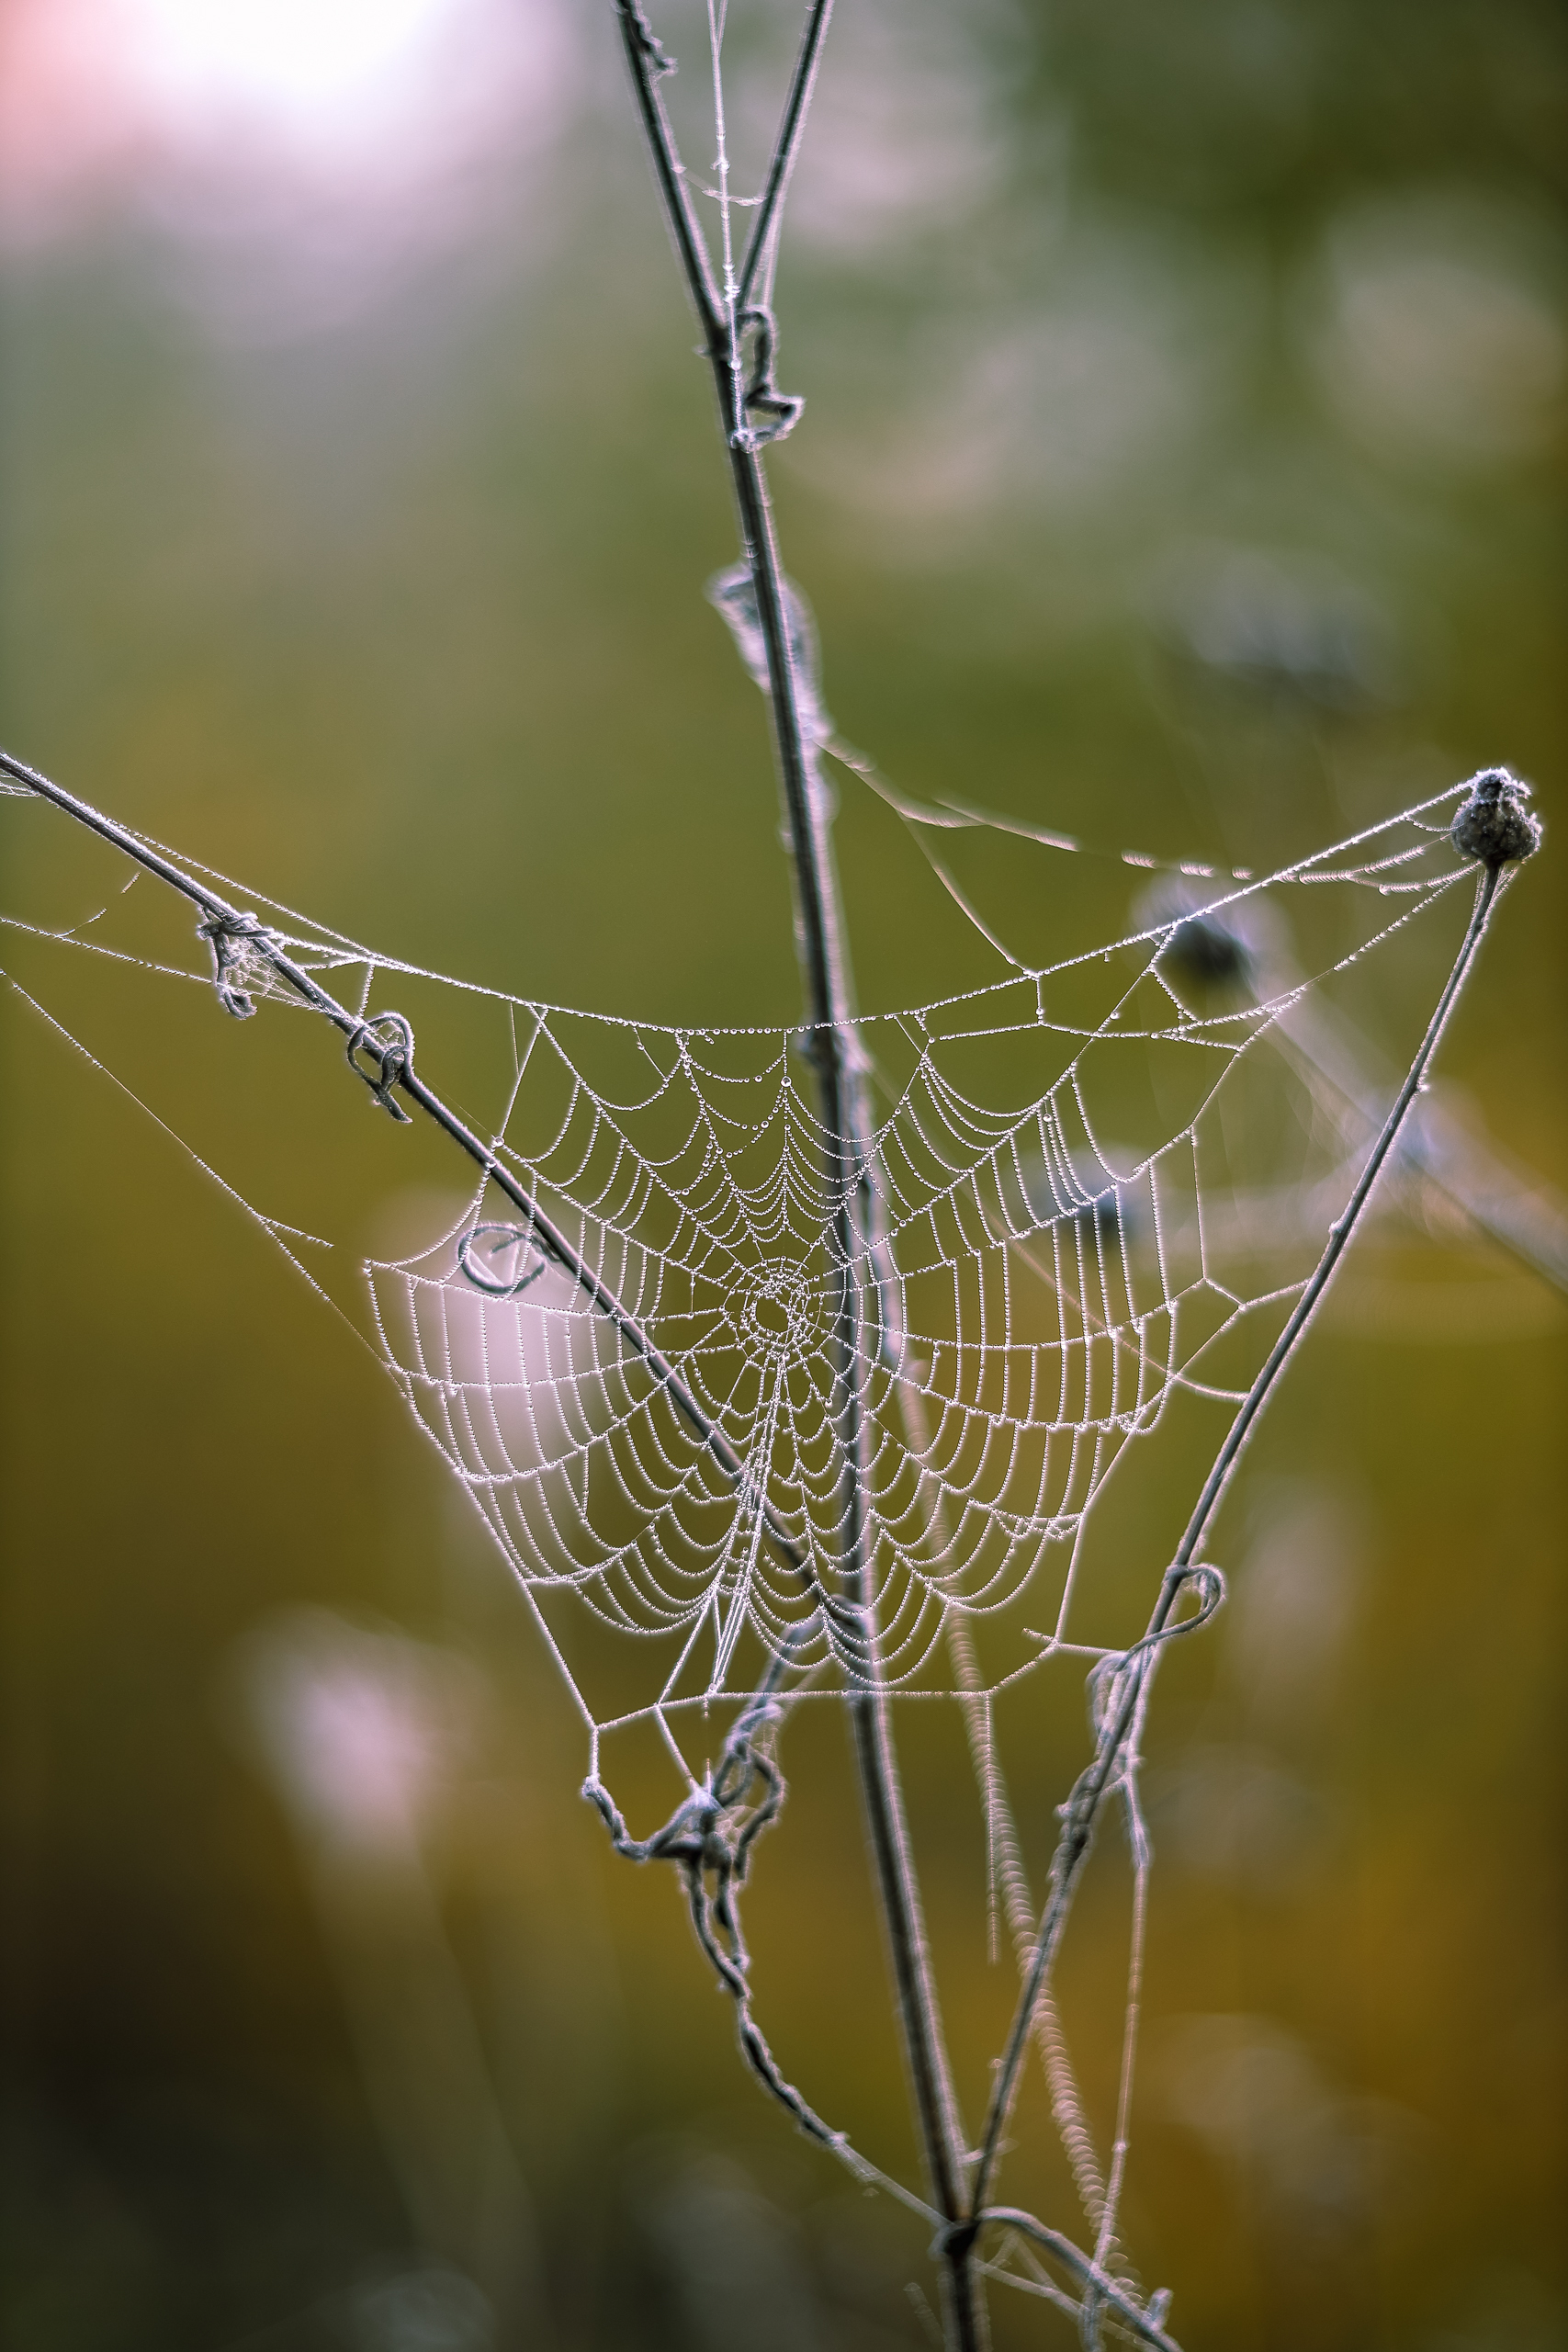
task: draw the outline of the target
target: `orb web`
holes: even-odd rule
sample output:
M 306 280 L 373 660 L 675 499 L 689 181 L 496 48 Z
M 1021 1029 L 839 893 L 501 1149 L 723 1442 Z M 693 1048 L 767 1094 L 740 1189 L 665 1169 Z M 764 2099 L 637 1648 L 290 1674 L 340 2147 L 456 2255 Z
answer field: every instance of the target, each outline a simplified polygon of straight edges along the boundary
M 518 1004 L 514 1079 L 493 1147 L 728 1443 L 721 1460 L 627 1331 L 539 1248 L 488 1184 L 432 1247 L 367 1265 L 378 1342 L 395 1379 L 524 1583 L 649 1645 L 644 1706 L 662 1722 L 754 1691 L 771 1658 L 816 1687 L 840 1687 L 866 1671 L 852 1629 L 825 1607 L 850 1566 L 832 1303 L 846 1278 L 862 1303 L 854 1379 L 871 1437 L 861 1481 L 884 1683 L 914 1695 L 956 1691 L 950 1619 L 971 1622 L 993 1690 L 1057 1650 L 1111 1646 L 1079 1569 L 1089 1515 L 1127 1448 L 1157 1430 L 1177 1396 L 1238 1406 L 1350 1189 L 1357 1140 L 1299 1049 L 1307 979 L 1242 943 L 1279 932 L 1291 892 L 1335 893 L 1340 968 L 1358 960 L 1461 879 L 1441 822 L 1421 810 L 1267 879 L 1179 895 L 1143 931 L 1071 962 L 858 1025 L 877 1113 L 848 1177 L 874 1197 L 867 1250 L 846 1267 L 834 1246 L 841 1202 L 813 1103 L 808 1037 L 789 1029 L 669 1028 Z M 1216 938 L 1235 944 L 1235 969 L 1214 971 Z
M 1208 1563 L 1180 1571 L 1197 1611 L 1128 1645 L 1126 1571 L 1107 1577 L 1085 1543 L 1109 1482 L 1179 1408 L 1212 1417 L 1188 1459 L 1219 1464 L 1295 1314 L 1309 1306 L 1388 1110 L 1359 1064 L 1337 982 L 1437 918 L 1422 966 L 1452 945 L 1440 905 L 1472 876 L 1450 839 L 1450 792 L 1262 879 L 1202 872 L 1126 853 L 1142 892 L 1124 936 L 1047 967 L 1010 952 L 965 885 L 949 894 L 1008 964 L 1004 978 L 853 1024 L 871 1113 L 846 1157 L 814 1109 L 816 1037 L 795 1027 L 668 1026 L 538 1004 L 385 956 L 264 899 L 165 935 L 172 899 L 116 886 L 73 922 L 0 916 L 21 954 L 76 954 L 201 991 L 243 1018 L 332 987 L 332 1021 L 377 1109 L 438 1063 L 455 1006 L 488 1031 L 495 1117 L 468 1139 L 486 1172 L 457 1214 L 423 1212 L 417 1244 L 383 1256 L 265 1214 L 226 1172 L 231 1153 L 197 1161 L 360 1329 L 509 1562 L 566 1679 L 588 1736 L 590 1795 L 622 1854 L 681 1864 L 701 1946 L 733 2000 L 747 2061 L 799 2124 L 857 2173 L 931 2215 L 788 2083 L 757 2025 L 734 1895 L 752 1839 L 778 1815 L 784 1788 L 772 1752 L 781 1717 L 799 1701 L 953 1699 L 962 1715 L 981 1801 L 994 1949 L 1005 1928 L 1028 1983 L 1043 1947 L 992 1713 L 999 1696 L 1063 1654 L 1089 1669 L 1092 1736 L 1115 1766 L 1101 1792 L 1123 1812 L 1132 1876 L 1120 2083 L 1109 2132 L 1089 2115 L 1049 1984 L 1026 2007 L 1057 2132 L 1095 2245 L 1092 2257 L 1049 2233 L 1052 2257 L 1122 2314 L 1142 2308 L 1116 2242 L 1138 2023 L 1150 1852 L 1136 1786 L 1148 1645 L 1208 1620 L 1224 1588 Z M 1498 1185 L 1475 1155 L 1455 1171 L 1426 1124 L 1388 1166 L 1387 1204 L 1440 1177 L 1483 1226 Z M 664 1828 L 635 1836 L 612 1792 L 623 1759 L 650 1737 L 682 1792 Z M 988 2276 L 1077 2308 L 1031 2260 L 1018 2215 Z M 1051 860 L 1084 853 L 966 807 L 963 830 L 992 830 Z M 950 821 L 865 778 L 913 831 Z M 159 866 L 157 846 L 122 831 L 117 860 Z M 1130 1567 L 1144 1600 L 1173 1573 L 1154 1559 Z M 1557 1227 L 1529 1245 L 1544 1272 L 1562 1254 Z M 181 889 L 236 887 L 186 862 Z M 73 1033 L 13 975 L 13 987 L 74 1044 Z M 844 1298 L 855 1301 L 853 1350 L 842 1351 Z
M 1127 2153 L 1150 1853 L 1137 1799 L 1138 1740 L 1153 1645 L 1205 1621 L 1224 1592 L 1217 1569 L 1190 1566 L 1200 1612 L 1133 1639 L 1085 1544 L 1107 1483 L 1180 1406 L 1211 1414 L 1215 1464 L 1297 1306 L 1304 1316 L 1386 1109 L 1316 984 L 1354 966 L 1471 877 L 1449 841 L 1450 793 L 1262 879 L 1125 853 L 1153 880 L 1125 937 L 1055 962 L 1016 945 L 962 863 L 964 844 L 987 840 L 1015 857 L 1076 854 L 1070 838 L 956 798 L 917 802 L 838 739 L 823 701 L 808 605 L 784 582 L 783 625 L 814 792 L 828 760 L 877 797 L 919 847 L 951 905 L 1007 968 L 1000 980 L 843 1025 L 832 1046 L 864 1057 L 868 1112 L 849 1147 L 823 1127 L 811 1061 L 826 1041 L 794 1028 L 669 1025 L 570 1012 L 423 972 L 269 903 L 211 910 L 197 932 L 210 971 L 147 939 L 121 897 L 72 925 L 0 915 L 11 931 L 212 987 L 230 1013 L 299 1000 L 277 969 L 331 977 L 352 1068 L 395 1118 L 419 1048 L 406 1013 L 370 1012 L 394 980 L 490 1008 L 508 1053 L 502 1114 L 475 1147 L 490 1170 L 458 1215 L 399 1255 L 354 1255 L 360 1283 L 345 1303 L 524 1586 L 589 1731 L 591 1795 L 622 1853 L 681 1861 L 702 1947 L 734 1999 L 748 2060 L 803 2127 L 939 2224 L 942 2216 L 868 2165 L 785 2083 L 755 2024 L 733 1891 L 784 1793 L 769 1745 L 784 1703 L 811 1695 L 957 1699 L 981 1792 L 993 1912 L 1005 1911 L 1059 2134 L 1093 2238 L 1092 2257 L 1014 2210 L 989 2276 L 1059 2304 L 1094 2342 L 1109 2310 L 1162 2346 L 1167 2297 L 1130 2297 L 1116 2233 Z M 1100 1798 L 1121 1801 L 1133 1876 L 1119 2085 L 1102 2165 L 1046 1978 L 1047 1944 L 992 1739 L 991 1702 L 1063 1652 L 1088 1662 Z M 752 338 L 740 435 L 758 447 L 792 427 L 802 405 L 773 382 L 772 227 L 737 265 L 730 187 L 721 55 L 727 8 L 706 0 L 716 187 L 690 183 L 718 211 L 720 281 L 733 348 Z M 632 1838 L 601 1774 L 601 1739 L 637 1725 L 658 1735 L 682 1783 L 678 1809 L 651 1838 Z M 753 569 L 723 571 L 708 588 L 754 681 L 772 691 Z M 1405 1165 L 1474 1205 L 1486 1191 L 1423 1123 Z M 636 1666 L 607 1679 L 570 1627 L 594 1619 Z M 618 8 L 648 85 L 669 66 L 639 9 Z M 290 1257 L 322 1238 L 250 1210 Z M 1075 2280 L 1066 2295 L 1031 2253 L 1031 2234 Z M 814 31 L 794 88 L 809 100 Z M 773 151 L 782 191 L 794 133 Z M 1563 1264 L 1560 1230 L 1536 1259 Z M 713 1711 L 728 1729 L 714 1765 Z M 1068 1835 L 1082 1780 L 1059 1812 Z
M 1447 839 L 1448 794 L 1263 878 L 1157 874 L 1126 936 L 1081 956 L 856 1024 L 874 1117 L 839 1175 L 815 1107 L 810 1035 L 795 1027 L 673 1027 L 537 1004 L 407 965 L 257 899 L 265 934 L 365 1009 L 400 979 L 493 1010 L 502 1114 L 485 1141 L 570 1243 L 595 1290 L 550 1258 L 491 1180 L 412 1253 L 366 1261 L 367 1334 L 525 1587 L 542 1603 L 567 1602 L 647 1646 L 638 1707 L 667 1732 L 682 1713 L 754 1692 L 773 1660 L 801 1687 L 840 1689 L 867 1672 L 852 1621 L 831 1608 L 849 1563 L 840 1383 L 854 1382 L 870 1449 L 859 1473 L 883 1684 L 915 1696 L 972 1690 L 943 1634 L 963 1618 L 990 1692 L 1065 1648 L 1093 1655 L 1116 1645 L 1081 1563 L 1090 1514 L 1125 1452 L 1157 1430 L 1178 1397 L 1238 1406 L 1347 1199 L 1367 1137 L 1366 1104 L 1323 1046 L 1323 978 L 1356 965 L 1468 877 Z M 95 916 L 62 929 L 6 916 L 9 929 L 265 1001 L 287 997 L 267 959 L 243 933 L 212 945 L 213 973 L 116 938 L 135 899 L 114 894 Z M 847 1183 L 871 1197 L 865 1250 L 848 1264 L 835 1241 Z M 861 1303 L 853 1365 L 835 1363 L 832 1306 L 846 1283 Z M 1315 976 L 1294 959 L 1301 931 L 1334 948 Z M 949 820 L 901 797 L 897 816 L 913 829 Z M 1060 860 L 1073 845 L 1036 835 L 1032 854 Z M 588 1724 L 605 1719 L 578 1687 Z

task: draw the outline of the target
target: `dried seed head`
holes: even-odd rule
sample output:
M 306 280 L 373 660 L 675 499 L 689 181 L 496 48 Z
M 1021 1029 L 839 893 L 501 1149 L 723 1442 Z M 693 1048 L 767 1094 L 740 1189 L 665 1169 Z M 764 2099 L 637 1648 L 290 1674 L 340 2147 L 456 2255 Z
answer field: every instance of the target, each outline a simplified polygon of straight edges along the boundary
M 1482 771 L 1471 780 L 1469 793 L 1453 820 L 1450 834 L 1455 847 L 1463 854 L 1493 867 L 1529 857 L 1540 846 L 1543 830 L 1540 820 L 1529 810 L 1529 788 L 1504 767 Z

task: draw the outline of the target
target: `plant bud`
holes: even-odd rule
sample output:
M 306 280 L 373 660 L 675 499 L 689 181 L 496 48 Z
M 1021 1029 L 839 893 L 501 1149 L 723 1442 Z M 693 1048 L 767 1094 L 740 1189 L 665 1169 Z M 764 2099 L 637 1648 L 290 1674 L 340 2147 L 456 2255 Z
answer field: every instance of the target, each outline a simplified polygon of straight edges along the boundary
M 1483 770 L 1472 779 L 1469 793 L 1457 812 L 1450 831 L 1453 844 L 1461 854 L 1493 867 L 1528 858 L 1540 844 L 1543 828 L 1527 806 L 1530 789 L 1505 768 Z

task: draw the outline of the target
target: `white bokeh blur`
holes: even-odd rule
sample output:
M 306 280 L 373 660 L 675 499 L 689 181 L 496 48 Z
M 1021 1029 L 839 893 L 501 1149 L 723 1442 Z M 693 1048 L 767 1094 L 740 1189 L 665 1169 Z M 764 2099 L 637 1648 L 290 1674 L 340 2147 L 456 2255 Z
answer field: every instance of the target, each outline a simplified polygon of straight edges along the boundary
M 263 234 L 298 246 L 308 264 L 330 217 L 340 251 L 348 220 L 360 245 L 416 235 L 424 247 L 471 229 L 477 198 L 555 141 L 575 111 L 580 44 L 570 0 L 13 0 L 0 24 L 0 225 L 7 246 L 25 249 L 90 229 L 149 220 L 159 232 L 198 243 Z
M 1348 209 L 1331 227 L 1310 306 L 1307 343 L 1320 380 L 1342 420 L 1380 455 L 1398 461 L 1484 467 L 1535 457 L 1549 447 L 1561 424 L 1568 374 L 1562 297 L 1568 264 L 1540 215 L 1463 188 L 1439 192 L 1414 191 Z
M 474 1721 L 483 1701 L 477 1673 L 461 1657 L 396 1634 L 367 1631 L 323 1611 L 301 1611 L 250 1635 L 240 1664 L 243 1725 L 300 1831 L 335 1849 L 393 1860 L 410 1860 L 468 1755 Z
M 393 97 L 398 84 L 407 82 L 457 11 L 456 0 L 121 0 L 117 11 L 136 77 L 174 112 L 231 106 L 289 129 L 330 138 L 342 122 Z

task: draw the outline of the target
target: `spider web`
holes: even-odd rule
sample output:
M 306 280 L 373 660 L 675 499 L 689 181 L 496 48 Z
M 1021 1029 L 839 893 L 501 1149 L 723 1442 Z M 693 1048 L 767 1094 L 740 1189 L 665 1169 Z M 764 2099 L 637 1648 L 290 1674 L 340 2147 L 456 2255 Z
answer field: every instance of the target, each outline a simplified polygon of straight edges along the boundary
M 1196 934 L 1188 910 L 1100 955 L 860 1025 L 880 1113 L 853 1179 L 874 1195 L 878 1242 L 845 1268 L 834 1245 L 840 1206 L 798 1032 L 660 1029 L 521 1005 L 515 1077 L 494 1147 L 673 1367 L 742 1468 L 731 1476 L 637 1349 L 487 1192 L 432 1250 L 367 1268 L 384 1361 L 521 1577 L 539 1596 L 568 1593 L 614 1628 L 651 1644 L 647 1709 L 657 1722 L 756 1690 L 770 1657 L 839 1683 L 869 1671 L 853 1629 L 820 1605 L 849 1570 L 830 1311 L 846 1275 L 863 1302 L 856 1380 L 873 1434 L 863 1487 L 883 1681 L 930 1693 L 954 1690 L 948 1616 L 1029 1628 L 993 1646 L 992 1688 L 1060 1648 L 1098 1645 L 1077 1573 L 1088 1516 L 1126 1448 L 1156 1430 L 1178 1392 L 1237 1407 L 1294 1300 L 1352 1177 L 1337 1134 L 1320 1137 L 1315 1171 L 1280 1164 L 1315 1108 L 1260 1064 L 1304 989 L 1211 1010 L 1170 975 Z M 1332 887 L 1372 917 L 1351 961 L 1461 878 L 1417 816 L 1220 901 L 1235 926 L 1287 888 Z M 766 1506 L 807 1566 L 793 1566 L 769 1539 Z
M 939 2222 L 931 2206 L 871 2163 L 786 2081 L 757 2024 L 735 1895 L 754 1840 L 783 1804 L 773 1728 L 793 1704 L 861 1695 L 958 1702 L 984 1813 L 993 1951 L 1003 1918 L 1029 1990 L 1022 2008 L 1093 2252 L 1009 2206 L 987 2277 L 1168 2347 L 1163 2294 L 1145 2301 L 1119 2247 L 1152 1859 L 1136 1785 L 1151 1643 L 1206 1621 L 1224 1589 L 1213 1566 L 1183 1568 L 1200 1611 L 1129 1643 L 1126 1577 L 1098 1574 L 1085 1542 L 1112 1473 L 1179 1408 L 1212 1417 L 1197 1464 L 1217 1464 L 1295 1309 L 1303 1307 L 1369 1161 L 1368 1106 L 1320 1046 L 1335 983 L 1433 918 L 1474 876 L 1449 835 L 1458 787 L 1261 879 L 1168 866 L 1145 881 L 1132 929 L 1108 945 L 1032 967 L 943 865 L 953 900 L 1010 967 L 1002 979 L 853 1024 L 871 1114 L 847 1165 L 814 1110 L 816 1039 L 797 1027 L 671 1026 L 536 1003 L 379 955 L 274 902 L 197 928 L 210 970 L 149 943 L 139 865 L 86 921 L 63 926 L 0 914 L 19 943 L 60 946 L 209 989 L 231 1013 L 301 1005 L 274 958 L 325 987 L 374 1102 L 401 1117 L 395 1086 L 425 1067 L 405 1015 L 367 1011 L 389 981 L 436 1034 L 455 1004 L 488 1026 L 499 1114 L 468 1137 L 488 1168 L 462 1207 L 404 1255 L 368 1256 L 264 1214 L 208 1159 L 197 1161 L 360 1329 L 510 1561 L 588 1734 L 588 1794 L 622 1854 L 681 1866 L 700 1944 L 733 2001 L 746 2061 L 800 2125 L 856 2173 Z M 1092 1732 L 1125 1819 L 1131 1879 L 1118 2089 L 1109 2133 L 1095 2132 L 1068 2057 L 993 1730 L 997 1697 L 1063 1656 L 1087 1667 Z M 682 1790 L 666 1827 L 635 1838 L 611 1793 L 603 1754 L 654 1738 Z M 958 830 L 1056 861 L 1072 844 L 966 807 Z M 949 829 L 953 811 L 908 801 L 858 761 L 849 764 L 914 833 Z M 1156 1557 L 1137 1577 L 1136 1623 L 1173 1573 Z M 841 1359 L 844 1295 L 859 1305 L 853 1361 Z M 347 1291 L 309 1247 L 321 1241 L 356 1275 Z M 584 1614 L 613 1639 L 579 1640 Z
M 793 1028 L 671 1027 L 538 1004 L 423 972 L 260 899 L 271 937 L 364 1010 L 394 976 L 490 1006 L 511 1069 L 489 1146 L 573 1247 L 597 1294 L 552 1259 L 489 1179 L 445 1229 L 411 1255 L 364 1261 L 364 1329 L 537 1607 L 592 1734 L 649 1721 L 692 1778 L 712 1705 L 753 1694 L 781 1664 L 791 1687 L 821 1691 L 863 1684 L 871 1671 L 858 1618 L 830 1606 L 851 1564 L 831 1307 L 846 1280 L 863 1302 L 855 1378 L 871 1438 L 862 1487 L 881 1683 L 928 1697 L 975 1688 L 945 1634 L 962 1618 L 991 1694 L 1063 1650 L 1100 1657 L 1116 1647 L 1082 1565 L 1089 1514 L 1127 1449 L 1158 1430 L 1178 1397 L 1239 1407 L 1350 1192 L 1362 1137 L 1300 1049 L 1315 988 L 1282 948 L 1296 922 L 1339 944 L 1319 978 L 1350 967 L 1470 877 L 1446 839 L 1450 794 L 1261 879 L 1157 877 L 1142 925 L 1109 946 L 857 1025 L 875 1123 L 838 1182 L 814 1102 L 810 1034 Z M 561 1612 L 577 1609 L 646 1646 L 637 1704 L 605 1713 L 564 1659 Z M 88 927 L 8 926 L 209 984 L 205 975 L 114 943 L 114 901 Z M 836 1242 L 845 1181 L 865 1188 L 874 1240 L 847 1266 Z M 232 942 L 220 985 L 287 1000 L 266 961 Z M 914 829 L 948 820 L 904 799 L 897 812 Z
M 1180 1408 L 1211 1416 L 1213 1461 L 1349 1203 L 1378 1119 L 1323 1052 L 1323 983 L 1351 969 L 1474 878 L 1448 840 L 1456 788 L 1263 878 L 1124 854 L 1146 883 L 1124 936 L 1046 963 L 1010 943 L 971 850 L 1058 861 L 1078 843 L 961 800 L 915 802 L 838 739 L 821 697 L 808 608 L 789 591 L 790 657 L 809 751 L 873 795 L 916 842 L 953 907 L 1006 969 L 999 980 L 857 1021 L 835 1041 L 862 1059 L 868 1113 L 847 1157 L 818 1113 L 814 1034 L 795 1027 L 671 1026 L 536 1003 L 389 958 L 262 898 L 238 926 L 204 924 L 213 970 L 147 946 L 120 899 L 71 927 L 0 916 L 10 929 L 197 982 L 233 1012 L 296 1000 L 259 942 L 333 985 L 379 1055 L 374 1099 L 400 1117 L 388 1037 L 415 1064 L 408 1020 L 368 1010 L 390 978 L 485 1013 L 501 1109 L 480 1134 L 492 1165 L 461 1210 L 405 1255 L 357 1257 L 358 1290 L 345 1303 L 519 1578 L 580 1710 L 590 1741 L 590 1790 L 623 1852 L 682 1860 L 704 1949 L 736 2000 L 749 2060 L 805 2127 L 895 2192 L 784 2082 L 753 2024 L 733 1889 L 782 1792 L 761 1728 L 785 1702 L 866 1691 L 962 1703 L 983 1792 L 992 1883 L 1024 1963 L 1035 1924 L 990 1733 L 991 1702 L 1063 1654 L 1088 1665 L 1097 1741 L 1125 1707 L 1137 1716 L 1107 1789 L 1124 1800 L 1134 1883 L 1115 2123 L 1102 2172 L 1044 1982 L 1029 2012 L 1076 2188 L 1095 2232 L 1092 2261 L 1024 2217 L 987 2272 L 1077 2314 L 1099 2341 L 1096 2313 L 1128 2275 L 1115 2246 L 1135 2048 L 1149 1852 L 1134 1790 L 1143 1675 L 1117 1581 L 1097 1576 L 1085 1540 L 1112 1474 Z M 604 1740 L 652 1730 L 682 1780 L 682 1809 L 651 1839 L 631 1840 L 600 1775 Z M 737 321 L 721 58 L 725 8 L 708 0 L 716 187 L 724 291 Z M 743 569 L 709 585 L 752 678 L 768 683 L 753 587 Z M 745 410 L 771 438 L 799 409 L 773 384 L 770 315 Z M 572 1635 L 586 1612 L 636 1654 L 631 1676 Z M 1083 2291 L 1065 2297 L 1028 2251 L 1030 2228 Z M 313 1281 L 296 1230 L 250 1210 Z M 752 1804 L 716 1864 L 711 1831 Z M 858 1309 L 852 1362 L 840 1353 L 845 1297 Z M 713 1711 L 731 1724 L 717 1770 L 711 1766 Z M 1137 2332 L 1166 2344 L 1157 2296 Z

